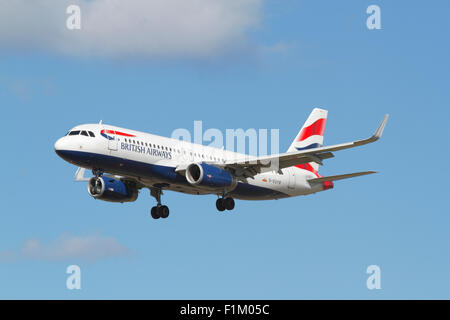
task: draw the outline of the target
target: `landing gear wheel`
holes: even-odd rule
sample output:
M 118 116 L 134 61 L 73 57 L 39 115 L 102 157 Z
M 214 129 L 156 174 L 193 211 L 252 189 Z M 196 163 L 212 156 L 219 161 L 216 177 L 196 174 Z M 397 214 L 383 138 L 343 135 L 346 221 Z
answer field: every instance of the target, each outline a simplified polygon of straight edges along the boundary
M 167 206 L 163 205 L 164 206 L 160 206 L 158 209 L 160 217 L 165 219 L 166 218 L 169 216 L 169 208 Z
M 159 219 L 161 217 L 159 213 L 158 207 L 154 206 L 153 208 L 152 206 L 151 213 L 152 218 L 157 219 Z
M 226 208 L 225 209 L 224 199 L 220 198 L 218 198 L 216 202 L 216 206 L 217 210 L 221 212 L 225 210 Z
M 166 205 L 161 205 L 161 201 L 162 189 L 159 187 L 154 186 L 149 188 L 150 190 L 150 194 L 155 198 L 157 202 L 157 206 L 152 207 L 151 212 L 151 216 L 155 219 L 163 218 L 164 219 L 168 217 L 169 215 L 169 209 Z
M 229 197 L 228 197 L 224 199 L 223 198 L 224 207 L 228 210 L 233 210 L 235 206 L 235 203 L 233 198 Z

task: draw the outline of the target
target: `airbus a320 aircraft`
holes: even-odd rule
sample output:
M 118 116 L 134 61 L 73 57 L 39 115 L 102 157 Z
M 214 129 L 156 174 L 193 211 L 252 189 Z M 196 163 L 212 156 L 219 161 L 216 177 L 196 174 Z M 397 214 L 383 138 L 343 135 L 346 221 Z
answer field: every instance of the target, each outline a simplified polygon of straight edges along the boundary
M 335 157 L 332 152 L 364 145 L 378 140 L 382 135 L 388 116 L 386 116 L 373 136 L 367 139 L 330 146 L 322 146 L 328 110 L 315 108 L 293 141 L 286 153 L 256 157 L 155 135 L 103 124 L 87 124 L 76 126 L 54 144 L 54 148 L 57 154 L 66 161 L 79 167 L 75 175 L 75 181 L 88 181 L 88 193 L 96 199 L 114 202 L 132 202 L 136 200 L 141 189 L 148 188 L 158 204 L 151 209 L 151 216 L 155 219 L 169 217 L 169 208 L 161 203 L 161 197 L 164 189 L 198 195 L 212 194 L 218 196 L 216 206 L 219 211 L 232 210 L 235 205 L 234 199 L 251 200 L 262 200 L 277 199 L 311 194 L 333 188 L 333 181 L 374 173 L 376 171 L 368 171 L 323 177 L 317 172 L 324 159 Z M 92 169 L 93 177 L 84 179 L 85 169 Z

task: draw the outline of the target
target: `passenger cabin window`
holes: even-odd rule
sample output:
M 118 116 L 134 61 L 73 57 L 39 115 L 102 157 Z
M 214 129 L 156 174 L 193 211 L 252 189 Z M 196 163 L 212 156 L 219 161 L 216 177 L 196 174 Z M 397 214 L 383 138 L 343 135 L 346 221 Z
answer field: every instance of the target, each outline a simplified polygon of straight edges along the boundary
M 75 135 L 79 135 L 80 133 L 80 131 L 71 131 L 69 134 L 69 135 L 74 136 Z

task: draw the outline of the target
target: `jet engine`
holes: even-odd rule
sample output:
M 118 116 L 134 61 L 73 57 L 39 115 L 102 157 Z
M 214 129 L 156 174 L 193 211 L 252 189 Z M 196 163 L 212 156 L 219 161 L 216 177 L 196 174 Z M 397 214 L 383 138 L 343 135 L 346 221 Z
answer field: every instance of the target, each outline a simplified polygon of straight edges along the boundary
M 218 190 L 229 189 L 227 190 L 233 189 L 236 185 L 236 179 L 227 171 L 214 166 L 203 163 L 191 163 L 186 169 L 186 179 L 190 184 L 208 189 L 220 189 Z
M 134 185 L 120 181 L 111 177 L 101 176 L 103 177 L 93 177 L 89 180 L 88 185 L 88 191 L 90 195 L 96 199 L 112 202 L 132 202 L 136 200 L 138 196 L 138 189 Z

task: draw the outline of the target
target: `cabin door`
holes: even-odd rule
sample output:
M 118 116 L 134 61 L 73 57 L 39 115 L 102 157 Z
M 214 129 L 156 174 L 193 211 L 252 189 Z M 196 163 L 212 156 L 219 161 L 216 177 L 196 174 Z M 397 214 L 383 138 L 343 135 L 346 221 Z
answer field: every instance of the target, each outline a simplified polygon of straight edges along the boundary
M 110 132 L 107 134 L 108 138 L 108 149 L 111 151 L 117 151 L 118 149 L 118 140 L 117 136 L 114 131 L 110 130 L 107 130 Z
M 295 173 L 294 168 L 289 168 L 287 173 L 288 173 L 289 178 L 288 179 L 288 188 L 293 189 L 295 189 Z

